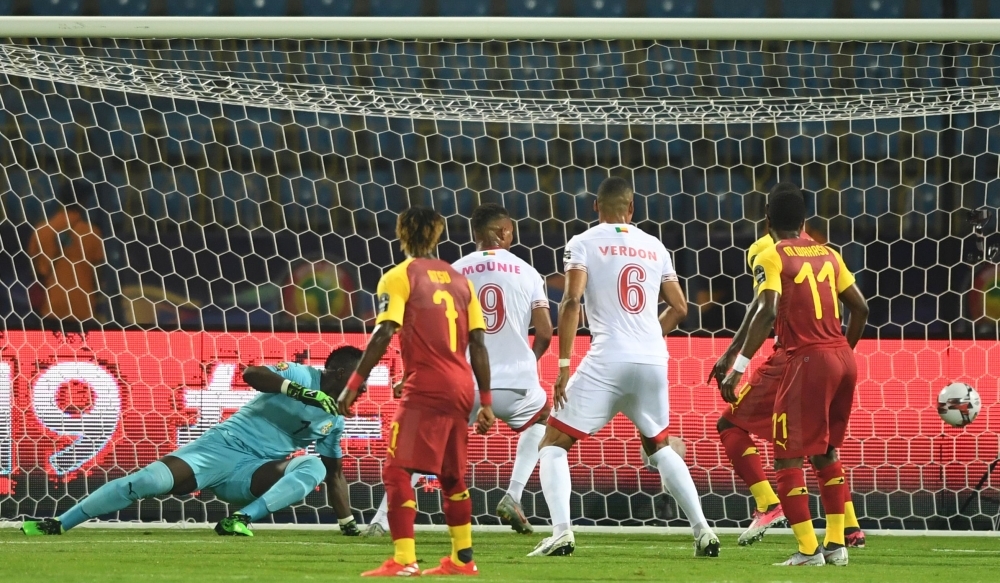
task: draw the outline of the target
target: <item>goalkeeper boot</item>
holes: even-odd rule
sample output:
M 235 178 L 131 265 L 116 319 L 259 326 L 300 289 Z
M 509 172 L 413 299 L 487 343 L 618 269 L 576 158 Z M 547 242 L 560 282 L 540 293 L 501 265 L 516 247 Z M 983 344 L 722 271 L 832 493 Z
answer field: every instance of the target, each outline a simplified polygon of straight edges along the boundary
M 404 565 L 396 562 L 394 558 L 389 558 L 379 567 L 375 569 L 361 573 L 361 577 L 400 577 L 421 576 L 418 564 L 415 562 L 408 565 Z
M 237 512 L 232 515 L 221 520 L 215 527 L 215 532 L 221 536 L 245 536 L 250 537 L 254 536 L 249 527 L 251 521 L 248 515 Z
M 694 542 L 694 557 L 710 557 L 715 558 L 719 557 L 720 551 L 720 542 L 718 538 L 713 532 L 707 530 L 702 532 Z
M 845 529 L 845 542 L 847 547 L 852 548 L 864 548 L 866 544 L 866 541 L 864 533 L 860 528 L 854 527 L 856 528 Z
M 822 553 L 826 564 L 836 566 L 848 566 L 848 552 L 846 547 L 842 545 L 836 545 L 835 548 L 825 547 L 821 546 Z
M 826 564 L 822 546 L 820 546 L 813 555 L 807 555 L 797 551 L 794 555 L 784 562 L 773 564 L 776 566 L 822 566 Z
M 429 576 L 454 575 L 475 576 L 479 575 L 478 569 L 474 561 L 471 561 L 462 566 L 459 566 L 453 562 L 450 557 L 441 558 L 439 566 L 424 570 L 422 575 Z
M 753 519 L 748 529 L 739 536 L 738 543 L 741 546 L 751 545 L 761 540 L 768 529 L 783 526 L 787 524 L 787 520 L 779 503 L 778 504 L 764 512 L 756 511 L 754 513 Z
M 520 534 L 532 534 L 533 530 L 526 517 L 520 504 L 513 499 L 510 495 L 505 495 L 501 500 L 496 508 L 496 512 L 498 516 L 504 524 L 509 524 L 514 531 Z
M 62 524 L 58 519 L 52 518 L 47 518 L 39 520 L 27 520 L 23 522 L 20 530 L 27 536 L 61 535 L 63 532 Z
M 543 539 L 528 556 L 565 556 L 572 555 L 575 549 L 575 538 L 572 530 L 567 530 L 557 536 L 553 536 Z
M 386 534 L 387 530 L 381 523 L 377 522 L 371 522 L 367 527 L 362 534 L 363 537 L 381 537 Z

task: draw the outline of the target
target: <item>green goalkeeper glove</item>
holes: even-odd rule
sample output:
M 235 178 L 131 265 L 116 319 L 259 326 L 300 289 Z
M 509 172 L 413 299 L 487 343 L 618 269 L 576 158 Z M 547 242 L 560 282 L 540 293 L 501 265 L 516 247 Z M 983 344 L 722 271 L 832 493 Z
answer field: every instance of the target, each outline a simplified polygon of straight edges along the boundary
M 287 380 L 282 384 L 281 393 L 287 396 L 297 400 L 307 405 L 319 408 L 331 415 L 338 415 L 337 402 L 328 395 L 321 391 L 308 389 L 296 383 Z

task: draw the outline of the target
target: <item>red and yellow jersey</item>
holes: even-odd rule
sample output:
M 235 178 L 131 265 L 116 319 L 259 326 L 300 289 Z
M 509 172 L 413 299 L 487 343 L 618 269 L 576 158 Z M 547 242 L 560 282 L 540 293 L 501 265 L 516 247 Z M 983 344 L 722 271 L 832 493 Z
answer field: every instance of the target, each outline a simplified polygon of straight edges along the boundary
M 839 294 L 855 283 L 855 277 L 847 268 L 839 253 L 808 238 L 801 237 L 794 239 L 785 239 L 757 253 L 753 262 L 753 274 L 757 294 L 767 289 L 780 293 L 775 331 L 785 349 L 790 352 L 805 346 L 822 345 L 838 346 L 847 344 L 841 328 Z
M 448 263 L 437 259 L 409 258 L 384 274 L 377 287 L 378 314 L 375 323 L 391 321 L 399 325 L 401 356 L 407 376 L 404 384 L 403 403 L 468 417 L 473 403 L 473 376 L 466 354 L 470 330 L 486 328 L 481 308 L 471 282 L 452 268 Z

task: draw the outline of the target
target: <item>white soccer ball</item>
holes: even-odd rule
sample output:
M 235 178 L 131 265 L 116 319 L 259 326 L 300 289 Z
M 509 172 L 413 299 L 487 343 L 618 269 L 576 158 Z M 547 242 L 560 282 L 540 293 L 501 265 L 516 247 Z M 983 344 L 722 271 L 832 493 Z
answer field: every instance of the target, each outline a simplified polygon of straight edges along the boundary
M 942 420 L 953 427 L 962 427 L 971 423 L 979 414 L 981 407 L 981 398 L 977 391 L 969 385 L 961 382 L 954 382 L 943 388 L 939 394 L 937 404 L 937 411 Z

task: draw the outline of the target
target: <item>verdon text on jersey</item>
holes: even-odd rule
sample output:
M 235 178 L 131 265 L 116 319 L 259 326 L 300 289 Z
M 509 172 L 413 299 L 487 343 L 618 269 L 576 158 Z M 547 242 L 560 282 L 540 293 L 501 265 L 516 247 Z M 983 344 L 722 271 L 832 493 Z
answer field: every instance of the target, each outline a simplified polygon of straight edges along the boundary
M 478 264 L 466 266 L 462 270 L 462 275 L 468 275 L 474 273 L 494 272 L 492 271 L 520 274 L 520 265 L 510 263 L 493 261 L 487 261 Z
M 618 246 L 599 246 L 598 248 L 601 254 L 605 256 L 616 256 L 637 257 L 641 259 L 649 259 L 654 261 L 658 260 L 656 252 L 640 248 L 636 248 L 631 246 L 620 245 Z

